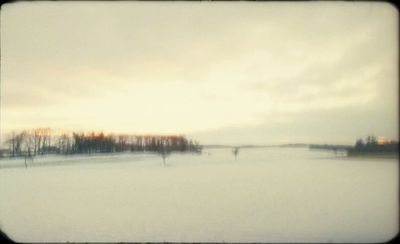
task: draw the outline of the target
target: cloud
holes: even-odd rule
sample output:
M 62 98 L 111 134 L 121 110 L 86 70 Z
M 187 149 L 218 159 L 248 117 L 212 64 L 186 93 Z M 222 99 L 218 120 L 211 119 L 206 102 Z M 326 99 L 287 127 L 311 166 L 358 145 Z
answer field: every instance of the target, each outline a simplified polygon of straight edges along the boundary
M 268 3 L 95 3 L 20 3 L 5 5 L 1 14 L 2 30 L 2 111 L 5 116 L 1 127 L 11 128 L 15 124 L 40 124 L 40 119 L 33 119 L 27 111 L 48 116 L 48 123 L 63 127 L 101 127 L 111 130 L 179 131 L 188 132 L 211 130 L 220 129 L 234 127 L 240 135 L 243 128 L 267 128 L 270 123 L 279 128 L 312 134 L 303 123 L 304 118 L 298 114 L 331 118 L 328 111 L 335 111 L 373 107 L 369 112 L 373 116 L 384 115 L 391 118 L 397 101 L 397 15 L 391 6 L 383 3 L 292 3 L 288 4 Z M 278 121 L 291 121 L 292 127 L 285 127 Z M 350 122 L 342 125 L 344 131 L 352 127 Z M 257 140 L 262 141 L 267 135 L 261 134 Z M 379 132 L 379 123 L 373 123 Z
M 291 113 L 279 113 L 269 116 L 265 116 L 265 123 L 261 123 L 257 125 L 243 126 L 239 125 L 222 127 L 214 130 L 201 132 L 189 133 L 191 137 L 195 138 L 204 144 L 212 144 L 216 143 L 227 144 L 265 144 L 288 143 L 311 143 L 346 144 L 350 145 L 354 144 L 356 139 L 372 134 L 379 136 L 396 139 L 398 136 L 398 115 L 389 109 L 378 109 L 375 107 L 363 107 L 356 109 L 353 107 L 324 110 L 317 109 L 305 111 L 299 111 Z

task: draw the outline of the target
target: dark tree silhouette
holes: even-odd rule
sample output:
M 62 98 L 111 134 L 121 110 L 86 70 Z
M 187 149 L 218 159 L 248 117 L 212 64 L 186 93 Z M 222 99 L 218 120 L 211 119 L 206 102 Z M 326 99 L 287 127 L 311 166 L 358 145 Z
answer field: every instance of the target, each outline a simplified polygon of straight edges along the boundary
M 237 156 L 239 152 L 239 147 L 235 147 L 232 151 L 233 155 L 234 153 L 235 159 L 236 161 L 237 157 Z
M 188 140 L 183 136 L 172 135 L 168 136 L 152 135 L 130 135 L 122 134 L 116 135 L 93 132 L 85 133 L 80 132 L 64 133 L 60 135 L 56 135 L 52 136 L 51 130 L 47 128 L 39 128 L 31 131 L 24 131 L 18 134 L 14 132 L 10 135 L 6 143 L 9 147 L 9 153 L 11 156 L 36 155 L 40 155 L 52 153 L 57 154 L 105 153 L 131 151 L 131 152 L 142 151 L 156 152 L 161 154 L 164 162 L 169 153 L 174 152 L 190 152 L 201 153 L 202 147 L 197 141 Z

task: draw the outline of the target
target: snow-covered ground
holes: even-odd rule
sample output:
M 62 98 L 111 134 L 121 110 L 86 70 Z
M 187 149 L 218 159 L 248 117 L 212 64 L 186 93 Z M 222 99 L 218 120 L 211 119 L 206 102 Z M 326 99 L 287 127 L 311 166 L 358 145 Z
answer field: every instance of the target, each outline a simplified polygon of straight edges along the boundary
M 350 159 L 342 157 L 336 158 L 330 152 L 312 151 L 306 148 L 262 148 L 258 149 L 241 149 L 236 161 L 230 149 L 206 149 L 202 155 L 190 154 L 171 154 L 164 165 L 161 157 L 155 154 L 136 154 L 77 156 L 64 157 L 56 156 L 37 157 L 25 168 L 23 159 L 9 160 L 0 159 L 0 228 L 12 239 L 19 242 L 114 242 L 118 241 L 137 242 L 216 242 L 380 242 L 388 240 L 398 232 L 398 163 L 396 159 Z

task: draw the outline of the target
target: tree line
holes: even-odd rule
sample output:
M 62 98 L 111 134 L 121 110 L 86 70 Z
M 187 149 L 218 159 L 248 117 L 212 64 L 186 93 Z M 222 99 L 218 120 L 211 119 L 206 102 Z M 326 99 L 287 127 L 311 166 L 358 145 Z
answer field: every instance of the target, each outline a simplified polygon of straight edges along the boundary
M 133 152 L 145 151 L 162 153 L 179 152 L 201 152 L 202 146 L 196 141 L 186 139 L 184 136 L 176 135 L 139 135 L 117 134 L 106 134 L 102 132 L 93 132 L 52 133 L 52 130 L 48 128 L 40 128 L 28 131 L 26 130 L 18 133 L 12 132 L 8 137 L 5 142 L 7 146 L 6 152 L 10 157 L 27 156 L 32 156 L 50 154 L 66 154 L 99 153 L 124 152 L 128 151 Z
M 397 141 L 387 141 L 383 143 L 378 143 L 378 141 L 375 136 L 367 136 L 365 140 L 361 139 L 361 138 L 357 140 L 354 147 L 348 150 L 349 154 L 362 153 L 398 153 L 399 151 L 399 145 Z

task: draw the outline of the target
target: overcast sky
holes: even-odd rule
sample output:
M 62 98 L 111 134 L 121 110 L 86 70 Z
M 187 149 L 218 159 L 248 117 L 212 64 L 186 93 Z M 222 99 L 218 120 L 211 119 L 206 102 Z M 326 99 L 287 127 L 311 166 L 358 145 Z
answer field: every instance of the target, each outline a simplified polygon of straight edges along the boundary
M 287 143 L 294 142 L 317 143 L 354 143 L 357 138 L 372 134 L 389 138 L 398 138 L 398 11 L 392 6 L 383 2 L 305 2 L 301 3 L 237 2 L 223 3 L 195 2 L 101 2 L 18 2 L 1 5 L 1 132 L 39 127 L 61 128 L 71 130 L 98 130 L 134 133 L 175 133 L 187 135 L 204 143 Z

